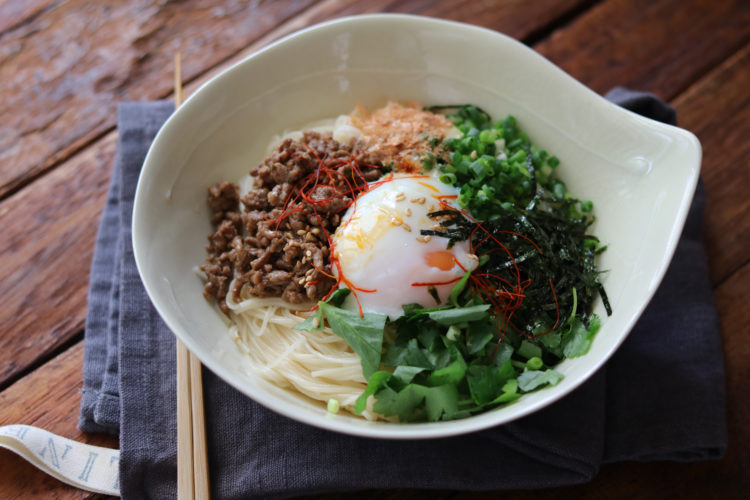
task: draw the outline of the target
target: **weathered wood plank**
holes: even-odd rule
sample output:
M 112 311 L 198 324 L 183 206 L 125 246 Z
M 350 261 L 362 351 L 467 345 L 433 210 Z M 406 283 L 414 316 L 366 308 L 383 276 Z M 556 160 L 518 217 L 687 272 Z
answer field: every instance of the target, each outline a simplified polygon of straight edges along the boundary
M 0 226 L 3 230 L 0 246 L 3 262 L 0 266 L 0 294 L 3 298 L 3 306 L 0 310 L 0 386 L 14 374 L 40 359 L 45 359 L 72 336 L 83 328 L 89 271 L 98 221 L 105 199 L 115 148 L 117 134 L 113 132 L 42 179 L 0 204 Z
M 103 206 L 115 146 L 116 134 L 110 133 L 33 183 L 2 202 L 0 206 L 0 227 L 4 228 L 4 239 L 0 241 L 0 251 L 4 257 L 0 267 L 0 294 L 5 300 L 5 307 L 0 309 L 0 385 L 20 371 L 47 357 L 84 326 L 88 274 L 99 215 Z M 273 40 L 290 32 L 313 23 L 341 15 L 357 8 L 356 2 L 328 0 L 314 6 L 266 35 L 188 85 L 188 93 L 213 75 Z M 538 14 L 535 7 L 528 15 L 524 9 L 500 10 L 504 17 L 486 17 L 494 24 L 511 28 L 515 20 Z M 166 93 L 171 83 L 170 75 L 162 67 L 160 88 Z M 359 10 L 388 8 L 386 1 L 369 3 Z M 141 79 L 122 84 L 136 92 L 141 92 Z M 112 110 L 105 121 L 113 125 L 115 116 Z M 424 12 L 428 13 L 435 6 L 427 1 Z M 541 15 L 540 22 L 547 23 L 552 19 Z M 156 76 L 150 74 L 142 77 L 148 82 Z M 526 32 L 516 31 L 517 36 L 523 37 Z M 70 106 L 87 106 L 76 102 Z M 18 342 L 21 333 L 26 340 Z M 199 73 L 194 67 L 191 74 Z M 524 21 L 529 28 L 533 25 Z
M 76 428 L 82 381 L 81 366 L 83 354 L 83 344 L 79 343 L 0 393 L 0 425 L 19 424 L 33 425 L 74 440 L 94 445 L 117 448 L 117 437 L 102 434 L 83 433 Z M 0 484 L 0 498 L 7 499 L 21 498 L 26 499 L 90 499 L 103 497 L 75 489 L 43 473 L 18 456 L 5 449 L 0 449 L 0 469 L 2 473 Z
M 712 279 L 715 284 L 722 282 L 750 260 L 750 198 L 747 188 L 750 177 L 748 162 L 750 155 L 750 142 L 747 137 L 750 132 L 750 93 L 747 88 L 750 83 L 750 44 L 727 61 L 704 82 L 689 89 L 674 102 L 681 126 L 693 131 L 702 142 L 704 159 L 702 172 L 707 194 L 705 229 L 707 248 L 711 264 Z
M 168 73 L 174 51 L 183 53 L 183 74 L 188 80 L 230 56 L 309 5 L 314 0 L 302 0 L 291 2 L 226 2 L 219 5 L 207 1 L 163 2 L 153 0 L 102 2 L 74 0 L 45 11 L 0 37 L 0 81 L 4 82 L 0 96 L 0 197 L 14 190 L 113 127 L 116 101 L 151 99 L 168 94 L 172 84 Z
M 8 30 L 16 28 L 22 23 L 27 22 L 47 9 L 53 8 L 56 4 L 60 4 L 59 0 L 33 0 L 21 1 L 7 0 L 0 3 L 0 38 Z
M 619 84 L 653 92 L 663 98 L 671 99 L 693 82 L 750 40 L 750 2 L 743 0 L 695 0 L 688 2 L 679 2 L 643 0 L 610 0 L 594 6 L 570 24 L 535 46 L 538 51 L 576 78 L 600 94 Z
M 718 465 L 713 477 L 724 478 L 738 486 L 738 493 L 750 491 L 750 415 L 750 405 L 747 400 L 750 389 L 750 344 L 747 340 L 747 334 L 750 330 L 750 309 L 747 305 L 750 301 L 750 261 L 734 273 L 715 290 L 715 298 L 717 302 L 724 345 L 727 379 L 727 391 L 728 405 L 727 418 L 729 430 L 729 448 L 727 456 L 723 462 Z

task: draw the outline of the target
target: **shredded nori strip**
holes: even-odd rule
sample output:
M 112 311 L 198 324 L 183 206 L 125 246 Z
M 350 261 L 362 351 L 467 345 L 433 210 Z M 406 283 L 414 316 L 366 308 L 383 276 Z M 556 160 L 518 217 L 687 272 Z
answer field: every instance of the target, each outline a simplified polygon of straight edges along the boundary
M 481 222 L 482 229 L 474 233 L 473 248 L 480 260 L 482 272 L 498 276 L 497 285 L 502 280 L 509 283 L 517 282 L 516 266 L 520 274 L 520 281 L 531 283 L 525 288 L 523 305 L 514 312 L 513 323 L 531 336 L 541 326 L 551 327 L 556 321 L 558 307 L 560 317 L 564 318 L 575 313 L 588 325 L 596 296 L 601 296 L 607 314 L 611 315 L 611 307 L 599 279 L 602 272 L 597 269 L 595 258 L 599 250 L 597 238 L 587 232 L 594 219 L 588 216 L 570 217 L 570 206 L 578 201 L 573 199 L 557 199 L 540 189 L 531 209 L 512 207 L 499 210 L 493 220 Z M 449 238 L 449 245 L 468 239 L 477 225 L 455 210 L 441 210 L 427 215 L 433 218 L 442 217 L 440 224 L 447 227 L 445 231 L 421 230 L 421 234 Z M 498 251 L 495 239 L 510 250 L 512 257 L 505 252 Z M 576 291 L 576 311 L 574 311 L 573 287 Z M 548 284 L 551 279 L 555 290 L 554 295 Z M 487 234 L 492 235 L 494 239 L 486 239 Z

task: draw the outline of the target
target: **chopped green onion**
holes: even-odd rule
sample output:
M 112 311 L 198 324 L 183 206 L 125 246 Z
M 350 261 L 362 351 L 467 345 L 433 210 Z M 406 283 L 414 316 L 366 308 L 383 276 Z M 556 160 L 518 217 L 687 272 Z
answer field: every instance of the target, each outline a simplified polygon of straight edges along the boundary
M 531 357 L 533 358 L 528 359 L 526 363 L 526 367 L 530 370 L 538 370 L 543 366 L 543 362 L 541 358 L 537 356 Z
M 566 191 L 564 183 L 560 181 L 556 181 L 553 186 L 553 192 L 556 198 L 561 199 L 565 198 Z
M 332 414 L 336 414 L 338 413 L 340 408 L 340 401 L 334 398 L 330 398 L 327 403 L 327 411 Z
M 526 152 L 522 149 L 521 149 L 517 151 L 509 158 L 509 163 L 525 163 L 526 159 Z
M 452 173 L 442 173 L 439 178 L 441 182 L 446 183 L 444 184 L 454 185 L 457 181 L 456 175 Z

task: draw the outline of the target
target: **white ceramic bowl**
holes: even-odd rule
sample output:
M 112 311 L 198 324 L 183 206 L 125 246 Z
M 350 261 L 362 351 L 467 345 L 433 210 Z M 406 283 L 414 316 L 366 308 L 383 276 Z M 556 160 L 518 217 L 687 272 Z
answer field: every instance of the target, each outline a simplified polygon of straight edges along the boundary
M 382 438 L 429 438 L 460 434 L 505 423 L 538 410 L 570 392 L 600 368 L 624 340 L 659 285 L 677 244 L 699 174 L 701 155 L 699 141 L 687 131 L 645 119 L 609 103 L 521 43 L 493 31 L 458 23 L 403 15 L 370 15 L 341 19 L 302 30 L 246 58 L 199 88 L 164 125 L 148 153 L 136 192 L 132 234 L 136 261 L 148 294 L 168 326 L 209 369 L 248 396 L 279 413 L 312 425 L 349 434 Z M 205 199 L 206 187 L 221 180 L 237 180 L 262 159 L 270 137 L 279 131 L 351 111 L 358 102 L 374 107 L 390 100 L 415 100 L 429 105 L 474 103 L 498 119 L 511 112 L 534 142 L 561 158 L 560 175 L 577 198 L 594 200 L 598 220 L 593 230 L 609 247 L 599 265 L 610 270 L 603 278 L 614 312 L 610 318 L 598 307 L 603 325 L 587 355 L 563 362 L 555 368 L 566 376 L 558 385 L 528 394 L 512 405 L 463 420 L 420 424 L 374 423 L 340 414 L 332 417 L 325 409 L 245 372 L 242 359 L 217 312 L 202 296 L 202 285 L 192 270 L 205 259 L 206 236 L 212 231 Z

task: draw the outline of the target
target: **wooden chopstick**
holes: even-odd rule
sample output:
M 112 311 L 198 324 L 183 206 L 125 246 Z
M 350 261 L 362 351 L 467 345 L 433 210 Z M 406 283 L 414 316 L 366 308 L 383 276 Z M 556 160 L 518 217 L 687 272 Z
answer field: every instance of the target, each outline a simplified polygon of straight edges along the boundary
M 177 343 L 177 477 L 178 481 L 177 486 L 178 500 L 194 498 L 194 488 L 192 430 L 191 385 L 189 351 L 178 338 Z
M 190 352 L 181 341 L 177 338 L 177 449 L 178 499 L 210 499 L 207 456 L 201 362 Z M 175 110 L 182 104 L 183 95 L 180 52 L 174 56 L 174 88 Z
M 191 389 L 192 413 L 192 446 L 193 466 L 194 488 L 196 498 L 208 500 L 210 496 L 208 462 L 207 457 L 205 422 L 202 377 L 202 369 L 200 360 L 190 352 L 190 367 Z

